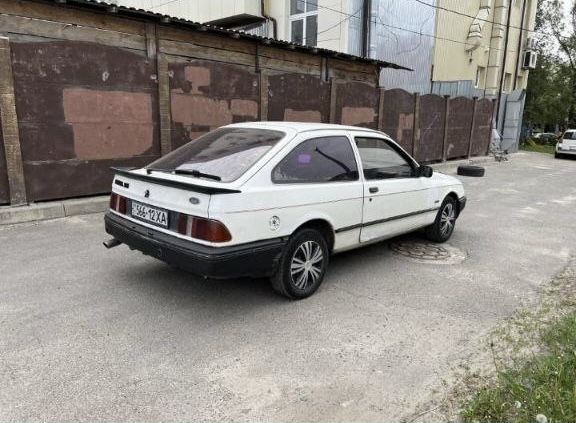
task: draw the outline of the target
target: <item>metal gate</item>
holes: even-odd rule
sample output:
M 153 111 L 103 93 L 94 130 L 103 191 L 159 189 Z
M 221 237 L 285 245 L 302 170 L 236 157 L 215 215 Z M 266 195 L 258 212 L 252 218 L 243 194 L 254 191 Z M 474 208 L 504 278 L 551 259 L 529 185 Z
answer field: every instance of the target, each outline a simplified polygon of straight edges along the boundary
M 524 90 L 517 90 L 509 93 L 505 99 L 503 98 L 504 109 L 498 126 L 502 135 L 501 148 L 510 152 L 516 152 L 518 149 L 522 123 L 522 119 L 526 95 Z

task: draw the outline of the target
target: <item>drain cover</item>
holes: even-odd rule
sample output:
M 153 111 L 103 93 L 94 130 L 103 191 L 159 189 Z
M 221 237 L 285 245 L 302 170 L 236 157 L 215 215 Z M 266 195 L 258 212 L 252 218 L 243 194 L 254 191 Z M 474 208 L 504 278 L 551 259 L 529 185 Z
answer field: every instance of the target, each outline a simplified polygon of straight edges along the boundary
M 422 240 L 411 239 L 409 240 L 401 240 L 390 244 L 390 249 L 396 254 L 420 263 L 441 264 L 454 264 L 462 262 L 465 258 L 465 254 L 458 249 L 447 244 L 438 244 Z

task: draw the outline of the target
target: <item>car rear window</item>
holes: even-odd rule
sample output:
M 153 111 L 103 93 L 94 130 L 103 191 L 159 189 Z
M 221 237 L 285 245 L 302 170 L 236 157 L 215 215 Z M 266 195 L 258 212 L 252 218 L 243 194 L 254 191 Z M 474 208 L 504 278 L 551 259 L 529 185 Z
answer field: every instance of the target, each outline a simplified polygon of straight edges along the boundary
M 572 131 L 570 131 L 565 133 L 563 139 L 570 140 L 575 140 L 576 138 L 576 132 Z
M 283 132 L 271 130 L 251 128 L 221 128 L 206 134 L 188 143 L 150 164 L 147 169 L 171 172 L 172 171 L 196 171 L 203 175 L 209 175 L 224 182 L 230 182 L 236 180 L 252 166 L 267 152 L 285 136 Z

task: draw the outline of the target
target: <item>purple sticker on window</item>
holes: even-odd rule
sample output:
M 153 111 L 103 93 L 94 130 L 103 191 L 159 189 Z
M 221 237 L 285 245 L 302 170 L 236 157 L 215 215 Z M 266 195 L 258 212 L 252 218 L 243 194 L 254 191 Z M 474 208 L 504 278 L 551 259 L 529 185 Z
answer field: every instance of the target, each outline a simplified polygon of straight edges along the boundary
M 311 155 L 309 154 L 299 154 L 298 157 L 298 163 L 301 164 L 310 164 L 311 160 Z

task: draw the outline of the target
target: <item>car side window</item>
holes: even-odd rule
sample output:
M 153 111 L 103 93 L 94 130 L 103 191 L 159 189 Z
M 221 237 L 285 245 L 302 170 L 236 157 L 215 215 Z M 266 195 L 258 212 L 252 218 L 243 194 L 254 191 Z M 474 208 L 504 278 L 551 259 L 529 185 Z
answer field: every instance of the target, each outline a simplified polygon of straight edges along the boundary
M 354 181 L 359 179 L 357 164 L 352 147 L 348 138 L 344 136 L 333 136 L 308 139 L 297 146 L 272 170 L 272 180 L 276 183 L 319 183 L 343 181 Z
M 364 175 L 367 180 L 372 180 L 398 178 L 405 178 L 414 176 L 414 170 L 412 165 L 396 150 L 387 142 L 383 139 L 362 137 L 356 137 L 355 140 L 361 158 Z

